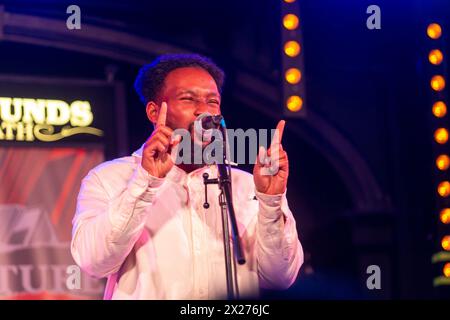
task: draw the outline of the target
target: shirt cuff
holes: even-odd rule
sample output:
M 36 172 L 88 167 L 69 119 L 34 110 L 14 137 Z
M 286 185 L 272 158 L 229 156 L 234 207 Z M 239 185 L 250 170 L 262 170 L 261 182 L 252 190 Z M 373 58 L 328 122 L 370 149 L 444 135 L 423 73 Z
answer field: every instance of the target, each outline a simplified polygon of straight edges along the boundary
M 140 163 L 137 167 L 129 184 L 129 189 L 131 194 L 136 197 L 140 197 L 147 192 L 153 193 L 157 191 L 162 184 L 164 183 L 165 179 L 152 176 L 143 168 Z
M 259 201 L 260 209 L 260 213 L 265 217 L 273 219 L 277 219 L 281 217 L 283 213 L 281 209 L 282 201 L 285 193 L 282 194 L 270 195 L 259 192 L 256 189 L 255 192 L 256 197 Z

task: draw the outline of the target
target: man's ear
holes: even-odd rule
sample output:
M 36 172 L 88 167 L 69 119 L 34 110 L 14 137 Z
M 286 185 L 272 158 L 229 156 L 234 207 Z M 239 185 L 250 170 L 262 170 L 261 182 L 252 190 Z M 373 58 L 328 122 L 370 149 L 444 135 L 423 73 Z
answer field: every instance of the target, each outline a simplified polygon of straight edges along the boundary
M 149 120 L 155 125 L 157 121 L 159 108 L 157 104 L 155 102 L 151 101 L 147 103 L 146 108 L 146 113 Z

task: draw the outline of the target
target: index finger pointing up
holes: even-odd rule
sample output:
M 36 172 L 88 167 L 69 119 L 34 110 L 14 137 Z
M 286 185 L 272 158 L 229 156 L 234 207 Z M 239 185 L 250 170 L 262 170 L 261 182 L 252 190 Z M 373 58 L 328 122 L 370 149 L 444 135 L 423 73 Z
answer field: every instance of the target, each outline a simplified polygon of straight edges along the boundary
M 285 121 L 281 119 L 277 125 L 275 133 L 271 144 L 272 146 L 281 144 L 281 142 L 285 125 Z
M 167 112 L 167 104 L 166 102 L 162 102 L 159 112 L 157 122 L 157 127 L 163 125 L 161 126 L 165 126 L 166 122 Z

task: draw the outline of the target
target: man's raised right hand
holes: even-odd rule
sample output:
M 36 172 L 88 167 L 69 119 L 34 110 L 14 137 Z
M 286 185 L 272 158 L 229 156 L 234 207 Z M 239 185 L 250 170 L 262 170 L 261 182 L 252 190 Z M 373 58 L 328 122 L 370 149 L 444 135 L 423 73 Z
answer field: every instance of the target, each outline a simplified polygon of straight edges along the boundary
M 159 112 L 158 118 L 155 129 L 144 145 L 141 164 L 144 169 L 151 175 L 158 178 L 163 178 L 171 169 L 174 164 L 173 160 L 171 156 L 172 149 L 178 145 L 180 139 L 172 139 L 173 130 L 166 126 L 167 108 L 167 102 L 162 102 Z

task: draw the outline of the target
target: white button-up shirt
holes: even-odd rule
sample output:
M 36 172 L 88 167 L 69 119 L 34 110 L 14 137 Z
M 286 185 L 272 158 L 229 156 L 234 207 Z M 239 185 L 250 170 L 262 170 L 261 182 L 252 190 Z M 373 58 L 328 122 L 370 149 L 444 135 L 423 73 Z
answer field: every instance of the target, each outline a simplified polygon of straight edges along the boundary
M 91 170 L 83 180 L 77 203 L 77 208 L 73 223 L 71 250 L 74 260 L 87 273 L 98 278 L 107 277 L 104 299 L 227 299 L 227 294 L 221 210 L 218 201 L 219 189 L 217 185 L 208 185 L 208 209 L 203 208 L 204 194 L 203 173 L 208 171 L 210 178 L 217 178 L 217 167 L 207 165 L 188 174 L 175 165 L 163 179 L 150 176 L 141 165 L 142 147 L 131 156 L 106 162 Z M 252 174 L 232 168 L 233 199 L 240 237 L 246 260 L 244 265 L 237 265 L 237 280 L 240 297 L 258 297 L 260 287 L 269 288 L 288 288 L 295 280 L 303 260 L 303 251 L 297 235 L 295 219 L 288 207 L 285 195 L 266 195 L 255 191 Z

